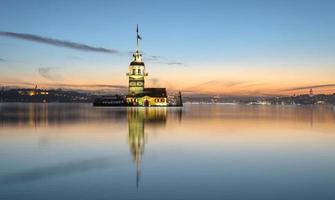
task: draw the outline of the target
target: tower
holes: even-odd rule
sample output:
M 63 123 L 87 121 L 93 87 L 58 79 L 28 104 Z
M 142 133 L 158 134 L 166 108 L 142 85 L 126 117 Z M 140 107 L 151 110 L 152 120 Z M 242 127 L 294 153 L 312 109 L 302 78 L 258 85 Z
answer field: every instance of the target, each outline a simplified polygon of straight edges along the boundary
M 128 94 L 130 95 L 134 95 L 142 93 L 144 89 L 145 77 L 145 76 L 149 75 L 145 72 L 145 65 L 143 61 L 142 60 L 142 55 L 139 50 L 139 42 L 142 38 L 140 36 L 138 32 L 138 25 L 136 31 L 137 32 L 136 41 L 137 47 L 135 52 L 133 55 L 133 59 L 129 66 L 129 70 L 127 74 L 129 77 L 129 85 Z

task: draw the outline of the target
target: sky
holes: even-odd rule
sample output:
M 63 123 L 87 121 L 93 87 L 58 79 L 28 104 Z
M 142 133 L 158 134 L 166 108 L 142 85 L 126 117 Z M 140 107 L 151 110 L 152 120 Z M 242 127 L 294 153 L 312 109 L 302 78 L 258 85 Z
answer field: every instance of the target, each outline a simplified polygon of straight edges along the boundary
M 307 93 L 312 86 L 314 93 L 335 93 L 335 1 L 319 0 L 271 0 L 171 1 L 103 1 L 70 1 L 0 0 L 0 85 L 24 85 L 31 88 L 36 84 L 40 87 L 65 87 L 88 88 L 98 90 L 113 90 L 125 87 L 129 84 L 126 75 L 131 58 L 131 53 L 136 49 L 136 24 L 138 24 L 141 37 L 140 46 L 148 75 L 145 85 L 149 87 L 165 87 L 171 91 L 180 90 L 185 93 L 227 95 L 287 95 Z

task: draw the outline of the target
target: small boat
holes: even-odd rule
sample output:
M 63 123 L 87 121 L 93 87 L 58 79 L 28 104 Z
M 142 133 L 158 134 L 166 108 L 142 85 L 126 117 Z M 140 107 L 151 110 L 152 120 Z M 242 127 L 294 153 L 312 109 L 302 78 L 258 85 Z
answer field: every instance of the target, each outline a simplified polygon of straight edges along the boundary
M 93 106 L 125 106 L 126 104 L 125 97 L 123 96 L 117 95 L 114 95 L 110 96 L 103 96 L 95 99 L 93 103 Z

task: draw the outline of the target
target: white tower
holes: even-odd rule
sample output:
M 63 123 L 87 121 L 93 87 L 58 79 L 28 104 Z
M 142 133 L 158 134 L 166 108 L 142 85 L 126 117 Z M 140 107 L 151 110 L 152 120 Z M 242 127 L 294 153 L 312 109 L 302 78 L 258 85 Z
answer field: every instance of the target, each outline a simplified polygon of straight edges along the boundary
M 143 92 L 145 80 L 143 79 L 149 74 L 145 72 L 145 65 L 143 61 L 142 60 L 142 55 L 139 50 L 139 42 L 142 38 L 140 36 L 138 32 L 138 25 L 136 30 L 137 34 L 136 39 L 137 47 L 135 52 L 133 55 L 133 59 L 129 66 L 129 71 L 127 74 L 129 77 L 129 85 L 128 94 L 131 95 L 135 95 Z

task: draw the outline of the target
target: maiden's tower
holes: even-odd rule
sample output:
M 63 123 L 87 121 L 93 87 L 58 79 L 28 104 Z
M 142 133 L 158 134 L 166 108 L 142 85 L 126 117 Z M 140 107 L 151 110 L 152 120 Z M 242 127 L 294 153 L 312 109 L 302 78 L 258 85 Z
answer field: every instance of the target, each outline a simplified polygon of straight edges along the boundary
M 169 106 L 166 88 L 145 88 L 145 78 L 149 75 L 147 74 L 145 64 L 142 59 L 142 55 L 139 48 L 139 41 L 143 39 L 140 37 L 138 27 L 137 25 L 136 32 L 136 50 L 133 54 L 128 70 L 127 75 L 129 79 L 128 82 L 128 93 L 124 96 L 122 95 L 106 96 L 98 98 L 94 101 L 94 106 L 157 106 L 163 106 L 161 107 Z M 179 102 L 172 106 L 182 106 L 181 95 L 179 92 L 178 99 L 173 102 Z

